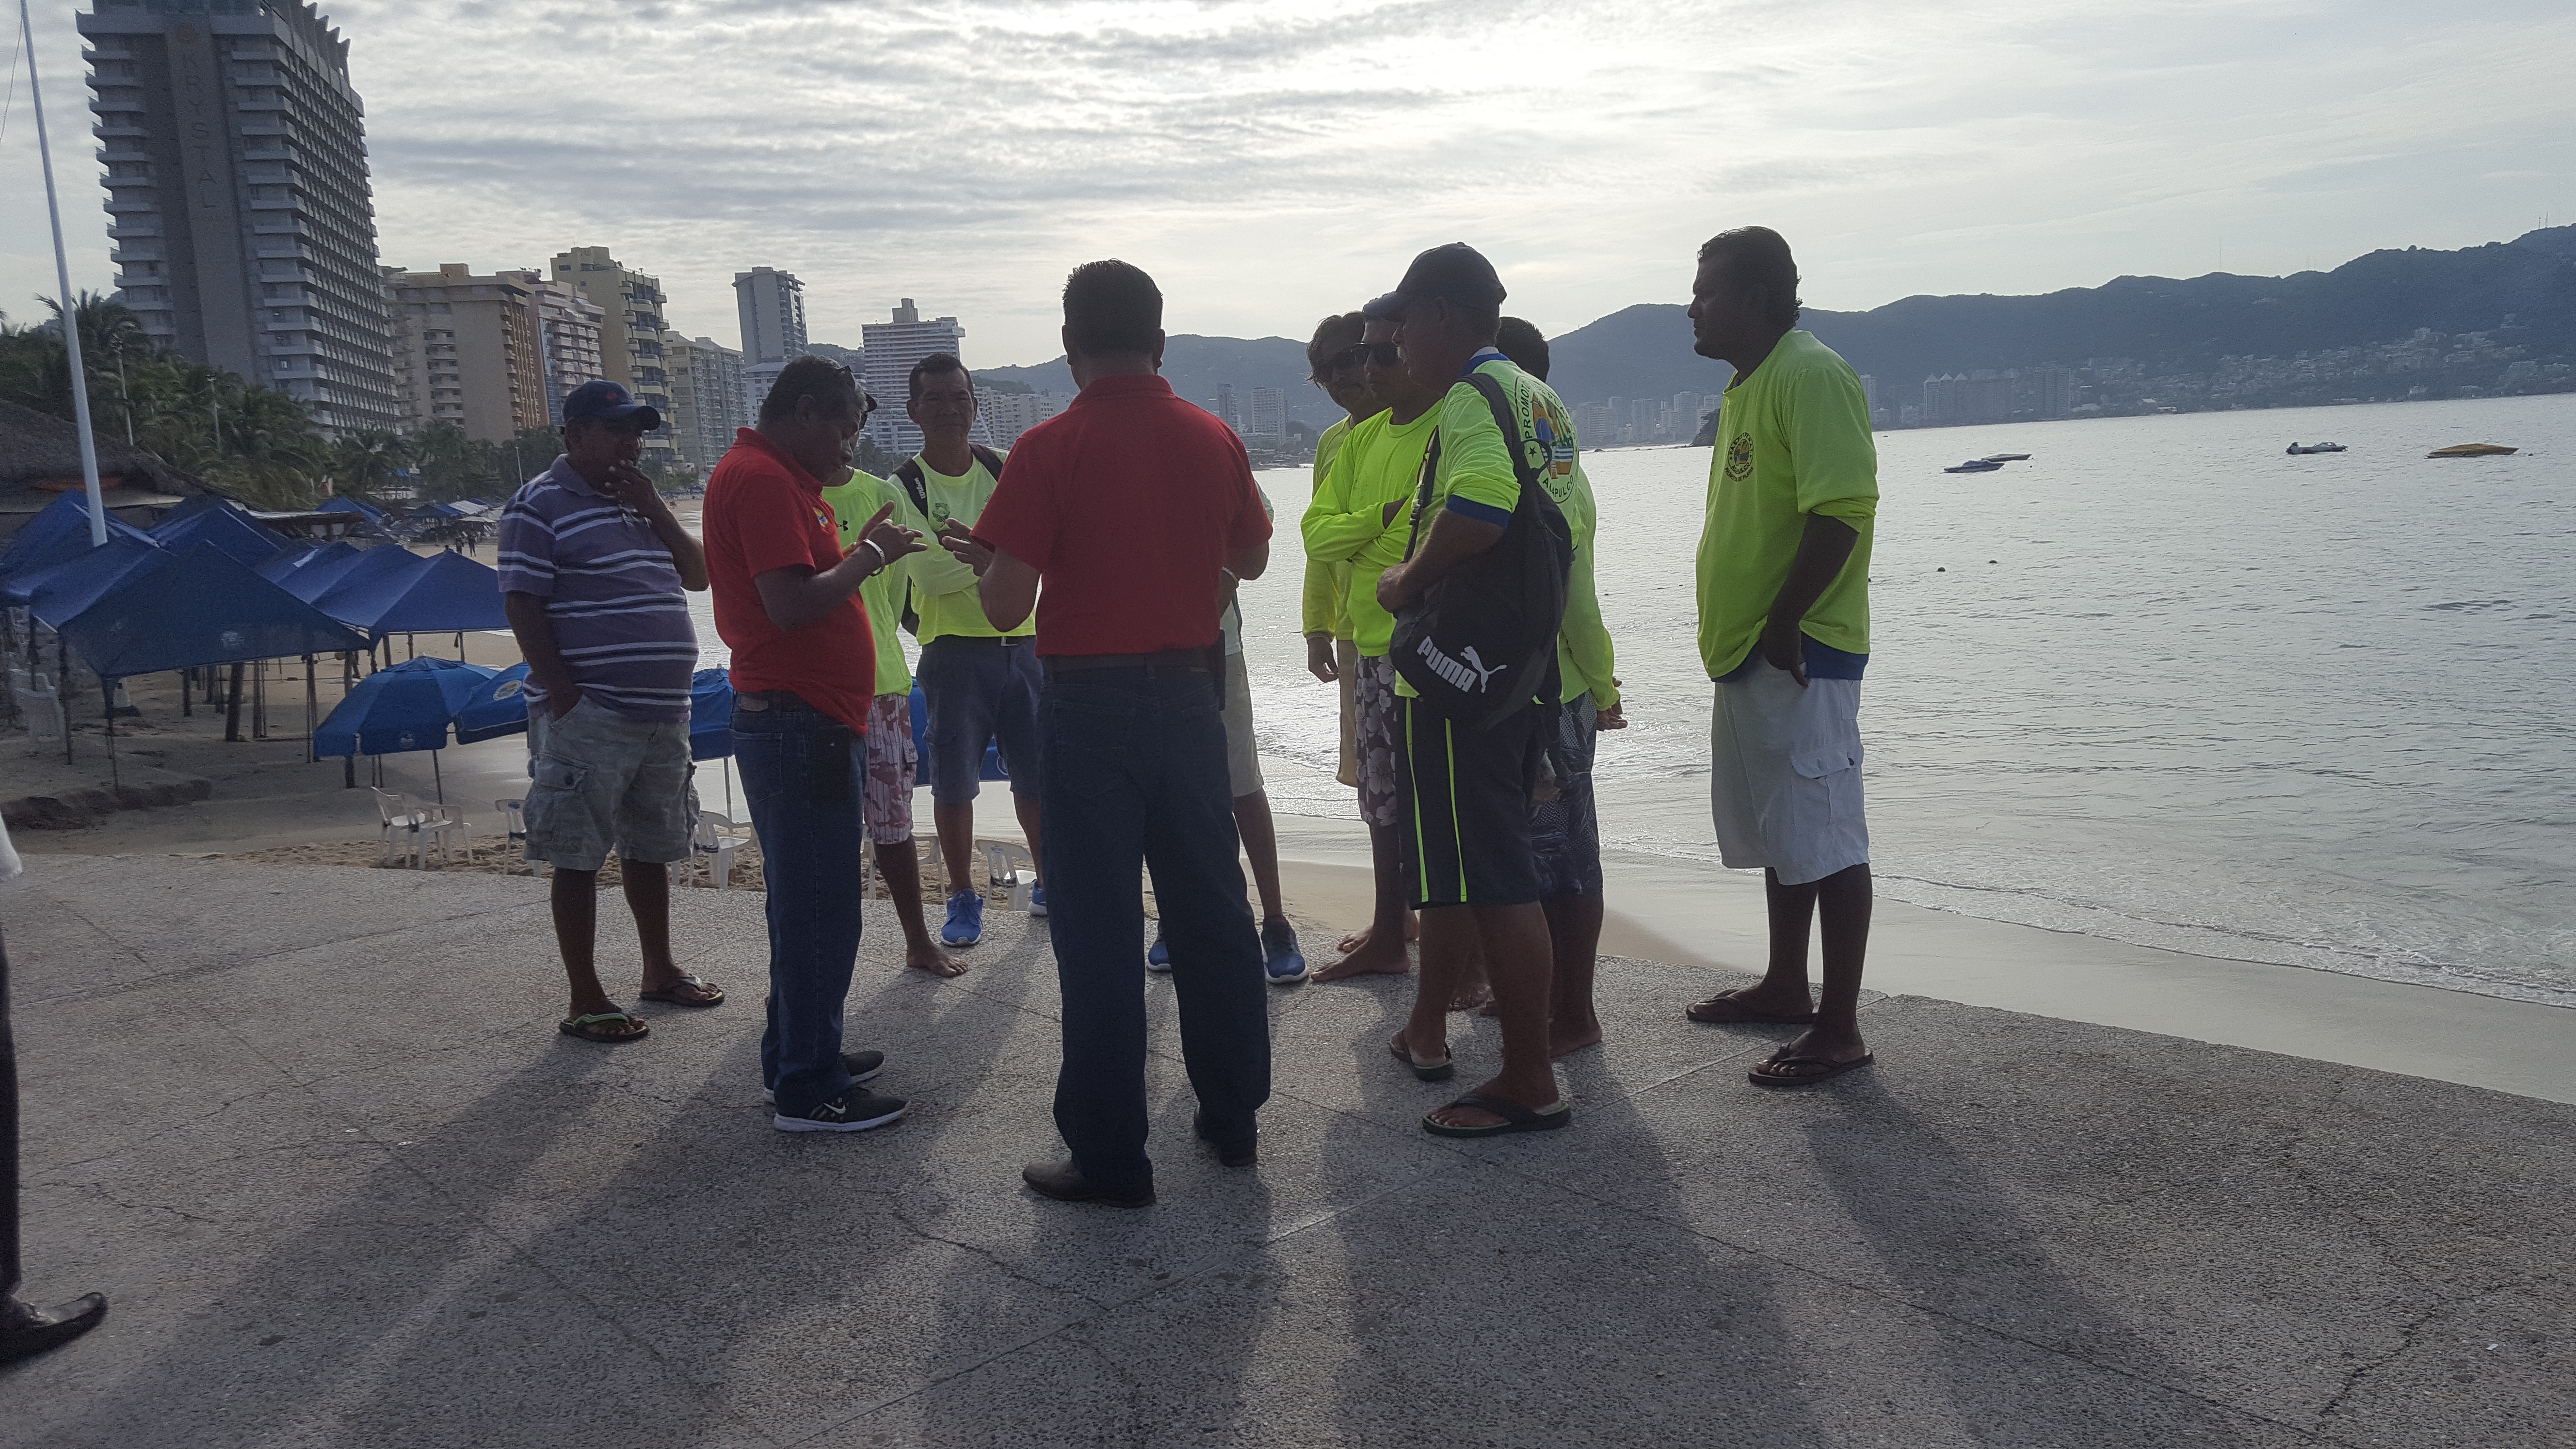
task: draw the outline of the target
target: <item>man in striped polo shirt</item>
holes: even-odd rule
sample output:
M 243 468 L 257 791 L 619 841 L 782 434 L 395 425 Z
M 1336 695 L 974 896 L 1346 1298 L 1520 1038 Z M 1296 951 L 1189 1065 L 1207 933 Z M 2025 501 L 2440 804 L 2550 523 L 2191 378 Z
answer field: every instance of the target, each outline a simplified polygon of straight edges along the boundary
M 698 648 L 683 591 L 709 587 L 705 555 L 637 467 L 641 436 L 662 424 L 658 412 L 604 379 L 575 388 L 564 400 L 564 452 L 546 472 L 524 484 L 505 509 L 498 533 L 499 575 L 508 617 L 526 662 L 532 783 L 525 803 L 528 859 L 554 865 L 551 912 L 572 995 L 563 1033 L 599 1043 L 636 1040 L 650 1028 L 607 996 L 594 966 L 597 875 L 613 845 L 643 956 L 641 998 L 684 1006 L 713 1006 L 725 999 L 722 990 L 677 968 L 670 949 L 668 864 L 687 859 L 698 811 L 688 744 L 689 694 Z

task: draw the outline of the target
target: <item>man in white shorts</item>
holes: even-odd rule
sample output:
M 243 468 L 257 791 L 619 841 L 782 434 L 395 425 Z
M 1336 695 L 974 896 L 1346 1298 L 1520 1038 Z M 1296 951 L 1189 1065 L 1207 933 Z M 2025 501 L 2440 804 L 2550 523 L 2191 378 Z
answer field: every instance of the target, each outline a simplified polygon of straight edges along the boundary
M 1224 728 L 1232 810 L 1261 906 L 1260 934 L 1266 979 L 1274 986 L 1295 985 L 1308 979 L 1309 970 L 1293 927 L 1285 918 L 1274 821 L 1260 767 L 1241 632 L 1241 614 L 1234 593 L 1237 582 L 1230 573 L 1226 579 L 1226 600 L 1220 621 L 1224 660 L 1222 722 Z M 1172 969 L 1169 948 L 1158 927 L 1147 961 L 1149 971 L 1166 974 Z M 1272 511 L 1268 498 L 1256 484 L 1266 515 Z
M 1873 1061 L 1855 1020 L 1873 900 L 1862 795 L 1857 711 L 1868 646 L 1867 578 L 1877 496 L 1874 449 L 1863 388 L 1847 362 L 1795 326 L 1799 278 L 1787 242 L 1765 227 L 1723 232 L 1701 248 L 1690 310 L 1697 352 L 1735 368 L 1721 405 L 1698 566 L 1699 643 L 1715 688 L 1712 728 L 1712 808 L 1724 865 L 1765 870 L 1771 938 L 1767 973 L 1760 984 L 1696 1003 L 1686 1013 L 1696 1022 L 1812 1022 L 1809 1030 L 1749 1072 L 1756 1085 L 1801 1086 L 1830 1079 Z M 1822 999 L 1810 1001 L 1806 958 L 1809 922 L 1821 919 Z

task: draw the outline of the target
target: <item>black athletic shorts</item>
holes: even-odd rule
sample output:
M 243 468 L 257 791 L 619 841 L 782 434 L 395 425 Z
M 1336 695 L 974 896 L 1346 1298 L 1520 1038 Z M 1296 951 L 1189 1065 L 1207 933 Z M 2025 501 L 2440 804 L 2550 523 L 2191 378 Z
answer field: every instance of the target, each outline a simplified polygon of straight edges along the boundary
M 1531 832 L 1533 794 L 1556 711 L 1532 705 L 1481 732 L 1456 724 L 1409 696 L 1400 699 L 1399 820 L 1404 882 L 1413 907 L 1526 904 L 1540 899 Z

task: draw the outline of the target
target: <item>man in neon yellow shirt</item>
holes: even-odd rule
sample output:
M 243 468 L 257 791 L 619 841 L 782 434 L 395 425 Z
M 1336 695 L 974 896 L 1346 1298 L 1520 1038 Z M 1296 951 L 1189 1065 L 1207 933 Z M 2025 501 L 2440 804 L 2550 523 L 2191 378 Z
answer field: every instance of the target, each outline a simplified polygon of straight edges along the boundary
M 899 630 L 911 569 L 927 553 L 914 553 L 869 576 L 858 590 L 875 646 L 874 691 L 866 734 L 862 826 L 896 908 L 906 940 L 905 966 L 939 978 L 963 975 L 967 966 L 931 938 L 924 918 L 913 824 L 917 760 L 911 709 L 912 676 L 901 647 Z M 931 530 L 898 486 L 864 472 L 846 469 L 841 481 L 820 491 L 833 513 L 843 551 L 857 547 L 871 518 L 890 507 L 892 521 L 927 535 Z
M 950 946 L 972 945 L 981 937 L 983 897 L 971 886 L 975 804 L 986 746 L 997 741 L 1016 813 L 1032 856 L 1042 862 L 1040 754 L 1036 715 L 1041 673 L 1032 644 L 1035 624 L 1027 619 L 1008 631 L 987 621 L 975 591 L 976 575 L 942 549 L 930 550 L 915 561 L 912 581 L 921 647 L 918 673 L 928 709 L 928 770 L 933 796 L 935 826 L 951 891 L 940 939 Z M 956 356 L 942 353 L 923 358 L 909 373 L 907 412 L 925 436 L 923 450 L 898 470 L 895 478 L 938 534 L 971 532 L 997 485 L 1003 457 L 970 442 L 978 408 L 971 375 Z M 1042 866 L 1029 913 L 1047 915 Z
M 1548 708 L 1533 699 L 1477 724 L 1461 724 L 1401 687 L 1405 800 L 1400 820 L 1407 883 L 1423 917 L 1424 966 L 1411 1018 L 1390 1046 L 1420 1078 L 1437 1079 L 1452 1071 L 1445 1036 L 1452 983 L 1435 979 L 1434 959 L 1460 964 L 1481 952 L 1503 1037 L 1503 1069 L 1485 1084 L 1427 1115 L 1422 1125 L 1437 1136 L 1478 1137 L 1560 1128 L 1571 1119 L 1549 1057 L 1551 947 L 1531 847 L 1532 794 L 1543 754 L 1542 722 L 1553 723 L 1556 680 L 1543 676 Z M 1449 244 L 1418 255 L 1396 290 L 1363 308 L 1367 316 L 1398 321 L 1394 340 L 1408 376 L 1446 393 L 1437 410 L 1437 463 L 1416 495 L 1413 546 L 1377 580 L 1378 602 L 1392 613 L 1408 610 L 1459 565 L 1506 540 L 1522 493 L 1518 457 L 1545 471 L 1571 471 L 1575 441 L 1561 400 L 1493 347 L 1505 290 L 1489 261 L 1464 244 Z M 1481 375 L 1501 390 L 1511 437 L 1469 374 Z M 1443 607 L 1467 607 L 1475 601 L 1451 598 Z
M 1320 681 L 1338 683 L 1339 694 L 1340 754 L 1336 779 L 1349 788 L 1360 784 L 1356 756 L 1356 649 L 1347 612 L 1349 564 L 1329 564 L 1310 555 L 1305 569 L 1300 624 L 1308 645 L 1310 672 Z M 1313 492 L 1320 493 L 1338 452 L 1354 425 L 1383 408 L 1367 385 L 1361 339 L 1365 321 L 1356 311 L 1322 319 L 1307 348 L 1312 380 L 1347 414 L 1327 427 L 1318 438 L 1312 472 Z
M 1550 491 L 1568 522 L 1573 546 L 1566 610 L 1556 646 L 1562 685 L 1558 712 L 1544 744 L 1548 778 L 1532 815 L 1532 850 L 1553 952 L 1549 1024 L 1551 1057 L 1560 1057 L 1603 1040 L 1594 1000 L 1598 944 L 1606 913 L 1592 773 L 1597 731 L 1625 728 L 1611 638 L 1602 619 L 1595 583 L 1597 506 L 1579 458 L 1563 475 L 1549 473 Z M 1549 374 L 1549 348 L 1536 327 L 1521 318 L 1502 318 L 1495 345 L 1518 366 L 1543 382 Z
M 1402 559 L 1412 526 L 1406 514 L 1444 396 L 1442 388 L 1417 381 L 1401 366 L 1393 340 L 1396 322 L 1368 318 L 1360 346 L 1365 362 L 1367 391 L 1388 408 L 1354 424 L 1301 525 L 1309 562 L 1324 561 L 1344 571 L 1343 613 L 1353 634 L 1359 810 L 1371 840 L 1376 905 L 1369 928 L 1343 939 L 1344 957 L 1316 973 L 1317 981 L 1409 972 L 1406 892 L 1399 834 L 1402 795 L 1397 671 L 1388 655 L 1395 619 L 1376 597 L 1379 575 Z
M 1864 391 L 1850 366 L 1796 324 L 1798 274 L 1786 241 L 1765 227 L 1745 227 L 1713 237 L 1700 251 L 1691 307 L 1696 352 L 1734 368 L 1720 407 L 1698 566 L 1699 640 L 1704 664 L 1716 684 L 1712 726 L 1712 811 L 1724 865 L 1765 870 L 1772 946 L 1763 982 L 1695 1004 L 1687 1013 L 1696 1022 L 1813 1022 L 1809 1030 L 1749 1073 L 1757 1085 L 1797 1086 L 1826 1080 L 1873 1061 L 1855 1020 L 1873 901 L 1862 793 L 1858 700 L 1869 649 L 1867 579 L 1878 493 L 1875 455 Z M 1806 964 L 1809 921 L 1821 918 L 1822 998 L 1811 1005 Z

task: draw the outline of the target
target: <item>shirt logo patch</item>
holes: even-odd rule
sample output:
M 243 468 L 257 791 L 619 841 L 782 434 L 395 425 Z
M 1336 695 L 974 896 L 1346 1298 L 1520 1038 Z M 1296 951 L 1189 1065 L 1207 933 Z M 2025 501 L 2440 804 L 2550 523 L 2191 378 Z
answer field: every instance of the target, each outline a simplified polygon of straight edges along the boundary
M 1740 482 L 1749 478 L 1753 470 L 1752 455 L 1752 443 L 1749 433 L 1739 433 L 1729 444 L 1724 474 L 1727 479 Z

